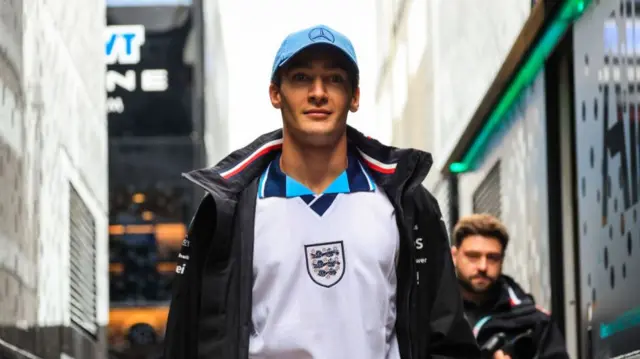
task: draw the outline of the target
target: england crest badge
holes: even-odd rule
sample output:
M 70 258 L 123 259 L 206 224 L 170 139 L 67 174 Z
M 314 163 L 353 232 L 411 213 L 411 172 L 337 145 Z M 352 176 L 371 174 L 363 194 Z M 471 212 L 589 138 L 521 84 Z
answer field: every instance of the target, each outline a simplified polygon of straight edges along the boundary
M 333 286 L 341 280 L 344 274 L 345 268 L 345 260 L 343 242 L 339 241 L 332 242 L 307 245 L 304 247 L 308 273 L 310 277 L 316 284 L 328 288 Z

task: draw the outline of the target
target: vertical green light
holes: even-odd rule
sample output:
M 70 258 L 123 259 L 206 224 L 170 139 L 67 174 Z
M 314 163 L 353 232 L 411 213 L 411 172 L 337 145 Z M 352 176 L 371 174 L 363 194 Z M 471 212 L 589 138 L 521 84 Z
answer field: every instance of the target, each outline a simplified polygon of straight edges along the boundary
M 525 88 L 531 84 L 544 66 L 546 60 L 567 30 L 571 23 L 579 18 L 585 10 L 591 0 L 565 0 L 559 12 L 544 33 L 504 93 L 497 105 L 490 114 L 486 122 L 463 157 L 462 161 L 453 163 L 448 167 L 451 173 L 460 173 L 472 170 L 484 154 L 493 137 L 502 124 L 508 119 L 508 113 L 520 96 Z

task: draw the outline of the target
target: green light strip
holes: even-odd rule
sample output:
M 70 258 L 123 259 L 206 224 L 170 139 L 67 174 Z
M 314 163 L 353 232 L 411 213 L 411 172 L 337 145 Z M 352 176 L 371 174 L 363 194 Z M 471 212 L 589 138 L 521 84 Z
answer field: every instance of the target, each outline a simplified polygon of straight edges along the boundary
M 512 81 L 497 105 L 465 154 L 462 161 L 452 163 L 449 167 L 450 172 L 455 173 L 465 172 L 473 169 L 477 161 L 485 152 L 496 131 L 505 121 L 508 117 L 506 116 L 523 91 L 533 82 L 540 71 L 544 66 L 547 58 L 561 39 L 572 22 L 578 19 L 592 0 L 565 0 L 560 10 L 531 53 Z

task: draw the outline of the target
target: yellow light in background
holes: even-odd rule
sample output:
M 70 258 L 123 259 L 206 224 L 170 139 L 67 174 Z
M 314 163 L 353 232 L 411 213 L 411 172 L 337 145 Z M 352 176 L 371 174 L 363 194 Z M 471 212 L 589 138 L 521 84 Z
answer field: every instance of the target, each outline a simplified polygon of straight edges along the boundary
M 145 200 L 145 195 L 141 193 L 137 193 L 133 195 L 132 199 L 134 203 L 139 204 L 143 203 Z
M 144 211 L 142 214 L 142 218 L 146 221 L 150 221 L 154 218 L 154 214 L 150 211 Z
M 152 225 L 139 225 L 135 224 L 137 225 L 127 225 L 126 228 L 126 233 L 129 234 L 150 234 L 154 233 L 154 226 Z
M 109 228 L 109 234 L 112 235 L 123 235 L 125 232 L 125 227 L 122 225 L 110 225 Z
M 156 225 L 155 230 L 156 237 L 159 241 L 167 243 L 167 244 L 171 243 L 179 248 L 181 244 L 187 233 L 187 229 L 185 225 L 181 223 L 167 223 L 165 224 L 160 224 Z

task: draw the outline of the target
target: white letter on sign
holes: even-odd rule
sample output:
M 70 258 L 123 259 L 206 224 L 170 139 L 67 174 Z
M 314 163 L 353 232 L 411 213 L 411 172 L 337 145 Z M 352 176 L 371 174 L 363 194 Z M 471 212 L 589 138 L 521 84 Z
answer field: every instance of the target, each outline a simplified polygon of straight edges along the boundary
M 113 26 L 107 26 L 106 30 L 104 34 L 105 38 L 107 65 L 118 64 L 136 64 L 140 62 L 140 48 L 145 42 L 145 28 L 141 25 L 115 25 Z
M 168 89 L 168 72 L 163 69 L 151 69 L 149 70 L 145 70 L 141 72 L 141 87 L 142 91 L 149 92 L 160 92 L 164 91 Z
M 106 76 L 106 84 L 107 92 L 113 92 L 117 86 L 118 86 L 130 92 L 134 91 L 136 88 L 136 76 L 135 71 L 131 70 L 127 70 L 124 75 L 113 70 L 108 70 Z

